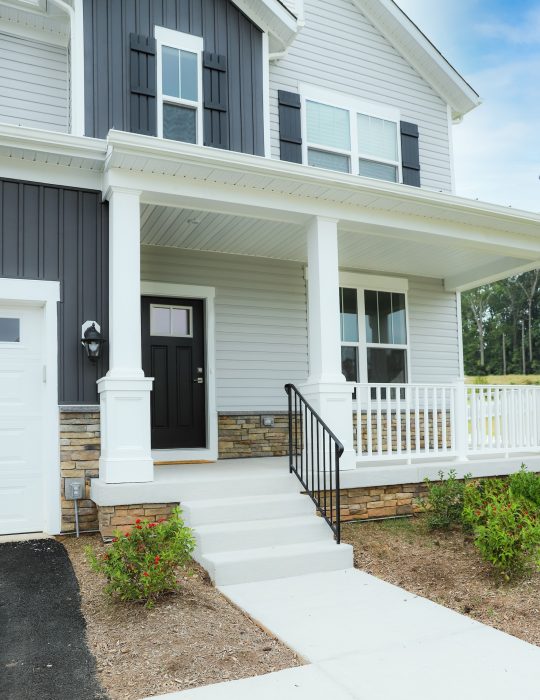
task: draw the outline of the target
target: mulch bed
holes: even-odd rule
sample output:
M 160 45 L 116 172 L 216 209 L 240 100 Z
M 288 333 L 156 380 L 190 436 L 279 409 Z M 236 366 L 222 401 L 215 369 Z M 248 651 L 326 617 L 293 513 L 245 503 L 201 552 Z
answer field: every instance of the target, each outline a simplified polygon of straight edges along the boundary
M 343 541 L 353 545 L 356 567 L 403 588 L 528 642 L 540 646 L 540 573 L 506 586 L 496 579 L 490 566 L 481 559 L 471 539 L 458 530 L 447 533 L 428 531 L 422 517 L 364 523 L 350 523 L 343 527 Z
M 210 583 L 205 572 L 195 563 L 190 568 L 191 575 L 186 575 L 181 593 L 167 597 L 149 611 L 139 604 L 117 603 L 103 593 L 104 579 L 89 568 L 83 549 L 90 544 L 100 550 L 105 547 L 98 536 L 62 539 L 68 551 L 80 585 L 83 615 L 86 619 L 88 644 L 95 657 L 100 681 L 112 700 L 139 700 L 144 697 L 192 688 L 198 686 L 255 676 L 301 665 L 303 661 L 288 648 L 260 628 L 241 611 L 228 602 Z

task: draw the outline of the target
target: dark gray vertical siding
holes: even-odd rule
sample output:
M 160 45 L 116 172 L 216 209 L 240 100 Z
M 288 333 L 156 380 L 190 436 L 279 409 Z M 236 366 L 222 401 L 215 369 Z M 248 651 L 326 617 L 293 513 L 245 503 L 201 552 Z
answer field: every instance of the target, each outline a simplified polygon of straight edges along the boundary
M 130 99 L 129 54 L 130 33 L 152 36 L 155 25 L 204 37 L 204 50 L 227 56 L 229 111 L 229 149 L 241 152 L 264 155 L 262 48 L 262 33 L 230 0 L 84 0 L 85 51 L 85 86 L 86 134 L 103 139 L 110 128 L 127 131 L 130 127 L 129 107 Z
M 107 352 L 97 366 L 88 361 L 80 344 L 80 328 L 85 319 L 97 320 L 101 325 L 104 335 L 108 337 L 108 214 L 107 205 L 101 202 L 101 193 L 88 191 L 0 179 L 0 277 L 57 281 L 61 282 L 61 301 L 59 305 L 59 396 L 61 404 L 97 404 L 96 380 L 107 371 Z

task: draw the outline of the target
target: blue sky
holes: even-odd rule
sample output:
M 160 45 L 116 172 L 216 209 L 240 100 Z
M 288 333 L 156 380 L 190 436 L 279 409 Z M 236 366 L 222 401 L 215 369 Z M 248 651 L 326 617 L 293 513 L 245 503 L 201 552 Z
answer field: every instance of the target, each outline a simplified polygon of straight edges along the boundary
M 404 10 L 480 94 L 483 104 L 464 118 L 463 124 L 453 127 L 457 194 L 532 211 L 540 210 L 540 0 L 450 0 L 396 0 Z

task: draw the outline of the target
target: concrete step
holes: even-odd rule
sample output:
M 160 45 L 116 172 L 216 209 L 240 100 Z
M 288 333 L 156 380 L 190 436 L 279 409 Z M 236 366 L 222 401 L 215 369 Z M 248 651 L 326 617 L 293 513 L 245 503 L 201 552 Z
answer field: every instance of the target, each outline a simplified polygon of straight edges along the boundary
M 222 523 L 242 522 L 267 519 L 292 517 L 311 514 L 315 515 L 315 508 L 309 497 L 298 493 L 287 493 L 278 495 L 260 496 L 248 496 L 186 501 L 181 502 L 185 523 L 192 527 Z
M 216 585 L 228 585 L 299 576 L 312 573 L 346 569 L 353 566 L 353 557 L 352 546 L 343 544 L 338 545 L 332 540 L 325 540 L 234 551 L 216 552 L 203 555 L 198 560 L 207 571 Z
M 198 551 L 203 555 L 216 552 L 232 551 L 306 542 L 320 541 L 326 539 L 331 540 L 333 536 L 332 532 L 324 520 L 311 514 L 302 516 L 227 523 L 222 523 L 197 527 L 195 531 Z
M 182 501 L 206 500 L 217 498 L 266 495 L 289 493 L 299 493 L 302 487 L 297 478 L 287 473 L 276 475 L 258 475 L 220 474 L 218 469 L 212 478 L 189 479 L 183 480 L 178 485 L 181 491 L 181 497 Z

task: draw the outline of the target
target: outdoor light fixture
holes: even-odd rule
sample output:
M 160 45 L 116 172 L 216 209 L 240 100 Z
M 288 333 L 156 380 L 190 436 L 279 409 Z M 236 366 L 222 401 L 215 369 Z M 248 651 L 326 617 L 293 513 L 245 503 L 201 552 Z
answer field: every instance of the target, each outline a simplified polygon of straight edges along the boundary
M 85 349 L 87 356 L 91 362 L 97 362 L 101 355 L 102 347 L 105 342 L 105 340 L 101 334 L 99 324 L 94 321 L 86 321 L 82 327 L 82 333 L 81 344 Z

